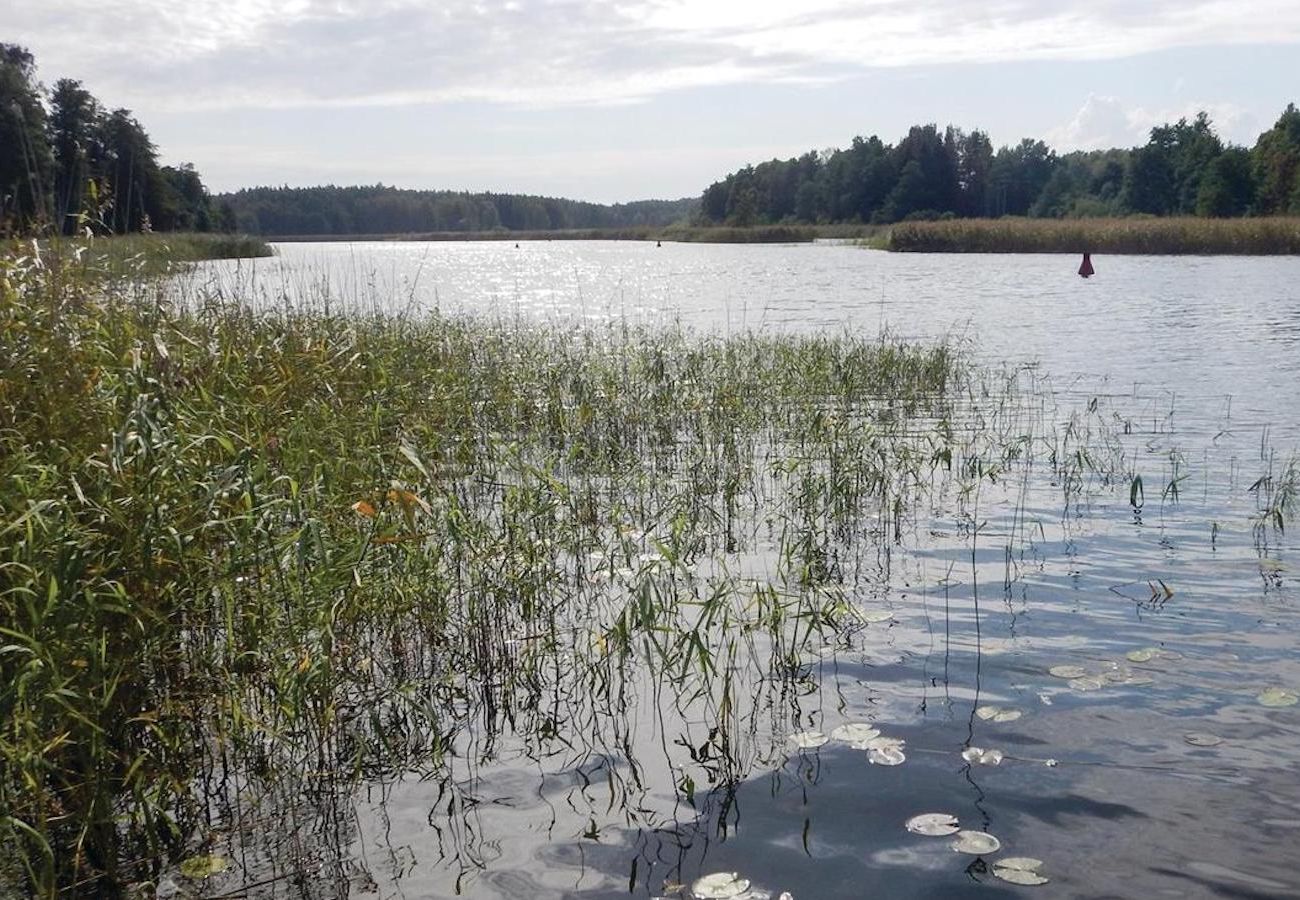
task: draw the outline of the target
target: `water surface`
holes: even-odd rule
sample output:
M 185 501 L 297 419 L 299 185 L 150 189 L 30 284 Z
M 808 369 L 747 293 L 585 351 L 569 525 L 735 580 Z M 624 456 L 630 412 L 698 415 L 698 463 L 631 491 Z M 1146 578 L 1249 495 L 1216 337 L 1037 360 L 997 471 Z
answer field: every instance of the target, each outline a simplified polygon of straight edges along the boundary
M 957 341 L 982 364 L 1015 371 L 1015 400 L 1001 405 L 970 397 L 968 423 L 1034 434 L 1025 458 L 1005 461 L 1001 478 L 942 478 L 901 533 L 876 520 L 845 543 L 841 586 L 856 607 L 892 615 L 804 641 L 797 668 L 774 671 L 763 654 L 736 662 L 738 733 L 719 748 L 708 716 L 649 677 L 631 681 L 617 708 L 596 709 L 557 675 L 552 737 L 465 730 L 447 768 L 369 784 L 250 838 L 248 871 L 265 875 L 264 894 L 329 896 L 610 897 L 686 896 L 675 887 L 710 871 L 737 871 L 764 890 L 807 898 L 979 896 L 1035 890 L 1045 896 L 1300 897 L 1293 854 L 1300 837 L 1300 707 L 1266 708 L 1256 697 L 1271 686 L 1300 692 L 1293 526 L 1280 530 L 1262 517 L 1300 435 L 1300 259 L 1096 257 L 1097 277 L 1079 280 L 1074 257 L 893 255 L 838 245 L 756 246 L 582 242 L 280 244 L 276 259 L 205 266 L 195 278 L 208 291 L 282 304 L 318 303 L 323 289 L 342 307 L 462 313 L 528 321 L 681 325 L 708 335 L 782 330 L 867 333 Z M 952 812 L 965 827 L 995 833 L 1006 855 L 1042 858 L 1049 886 L 1016 888 L 986 871 L 995 861 L 953 853 L 946 839 L 909 835 L 902 822 L 921 812 Z M 863 721 L 906 741 L 907 762 L 890 768 L 839 742 L 799 751 L 789 735 Z M 1097 690 L 1079 690 L 1046 670 L 1067 663 L 1109 680 Z M 771 537 L 755 532 L 752 577 L 771 577 Z M 1000 766 L 969 765 L 959 754 L 970 745 L 1005 751 Z M 986 704 L 1015 708 L 1022 717 L 999 725 L 974 715 Z M 283 875 L 303 857 L 317 860 L 316 877 L 292 882 Z M 1124 469 L 1143 475 L 1142 503 L 1132 504 L 1131 482 L 1106 477 Z M 648 522 L 636 549 L 651 550 L 656 522 Z M 1196 747 L 1187 736 L 1209 734 L 1220 743 Z M 1087 452 L 1073 469 L 1056 455 Z

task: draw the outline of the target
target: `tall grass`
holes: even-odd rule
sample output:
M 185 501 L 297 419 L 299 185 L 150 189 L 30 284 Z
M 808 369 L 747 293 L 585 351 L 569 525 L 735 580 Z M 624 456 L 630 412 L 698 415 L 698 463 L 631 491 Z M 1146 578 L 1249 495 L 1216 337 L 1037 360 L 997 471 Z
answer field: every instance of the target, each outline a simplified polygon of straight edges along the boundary
M 852 613 L 836 583 L 841 542 L 903 518 L 951 439 L 941 414 L 961 376 L 953 350 L 845 337 L 700 338 L 674 331 L 584 330 L 437 316 L 399 317 L 177 302 L 167 281 L 122 276 L 64 248 L 0 259 L 0 842 L 28 892 L 109 896 L 152 882 L 249 795 L 279 792 L 313 774 L 346 783 L 381 773 L 436 767 L 466 728 L 555 739 L 543 699 L 561 681 L 573 695 L 615 703 L 633 668 L 650 665 L 682 706 L 703 704 L 725 737 L 738 719 L 734 659 L 760 655 L 782 676 L 757 679 L 755 691 L 775 691 L 798 668 L 799 646 Z M 746 571 L 741 562 L 767 531 L 780 552 L 776 573 Z M 741 744 L 733 739 L 724 757 L 737 772 Z
M 1188 254 L 1278 255 L 1300 253 L 1300 218 L 1254 218 L 1232 219 L 1180 218 L 1076 219 L 1059 220 L 1011 218 L 997 219 L 965 219 L 902 223 L 892 226 L 883 244 L 885 249 L 907 252 L 1034 253 Z

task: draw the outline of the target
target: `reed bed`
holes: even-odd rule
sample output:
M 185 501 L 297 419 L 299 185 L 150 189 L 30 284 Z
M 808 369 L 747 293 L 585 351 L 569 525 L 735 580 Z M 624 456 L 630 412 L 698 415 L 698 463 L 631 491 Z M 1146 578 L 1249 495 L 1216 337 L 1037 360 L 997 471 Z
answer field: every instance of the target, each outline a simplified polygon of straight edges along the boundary
M 1059 220 L 1012 218 L 995 219 L 964 219 L 902 223 L 892 226 L 883 244 L 885 249 L 904 252 L 979 253 L 1067 253 L 1233 255 L 1284 255 L 1300 253 L 1300 218 L 1243 218 L 1239 219 L 1175 218 L 1076 219 Z
M 614 697 L 639 665 L 724 721 L 734 714 L 736 655 L 761 654 L 754 684 L 780 689 L 763 671 L 798 672 L 798 645 L 852 613 L 838 582 L 842 538 L 896 528 L 943 455 L 942 407 L 961 376 L 954 350 L 844 337 L 740 337 L 726 340 L 616 326 L 593 330 L 458 318 L 270 309 L 232 303 L 180 302 L 166 279 L 118 276 L 116 267 L 66 246 L 0 260 L 0 847 L 0 874 L 10 868 L 26 893 L 106 896 L 153 883 L 249 792 L 271 794 L 315 771 L 348 784 L 385 773 L 434 769 L 467 728 L 555 739 L 541 700 L 560 688 L 583 697 Z M 778 550 L 773 567 L 747 571 L 741 561 L 762 541 Z

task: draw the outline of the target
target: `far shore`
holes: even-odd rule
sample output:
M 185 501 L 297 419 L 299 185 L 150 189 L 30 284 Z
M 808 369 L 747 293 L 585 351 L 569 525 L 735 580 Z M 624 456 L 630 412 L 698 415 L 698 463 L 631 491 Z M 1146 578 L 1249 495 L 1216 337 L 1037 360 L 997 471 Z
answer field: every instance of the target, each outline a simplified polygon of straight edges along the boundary
M 1204 218 L 1035 219 L 1009 217 L 998 219 L 960 219 L 906 222 L 889 225 L 836 224 L 787 224 L 744 226 L 682 226 L 594 229 L 455 231 L 395 234 L 297 235 L 266 235 L 269 242 L 303 242 L 582 241 L 595 240 L 715 243 L 801 243 L 830 239 L 855 241 L 872 248 L 900 252 L 967 253 L 1096 253 L 1142 255 L 1300 255 L 1300 217 L 1218 219 Z
M 800 243 L 823 239 L 866 240 L 883 234 L 889 226 L 850 224 L 823 225 L 780 224 L 749 226 L 674 226 L 606 229 L 588 229 L 449 231 L 391 234 L 271 235 L 263 236 L 269 242 L 359 242 L 368 241 L 427 242 L 460 241 L 578 241 L 596 240 L 692 242 L 703 243 Z

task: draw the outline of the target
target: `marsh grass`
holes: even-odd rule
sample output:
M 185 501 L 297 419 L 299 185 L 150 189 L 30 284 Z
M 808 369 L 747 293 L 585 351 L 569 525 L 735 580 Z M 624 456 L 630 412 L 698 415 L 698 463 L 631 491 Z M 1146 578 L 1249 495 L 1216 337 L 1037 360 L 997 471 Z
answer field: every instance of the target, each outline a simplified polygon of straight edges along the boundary
M 1177 254 L 1283 255 L 1300 253 L 1300 219 L 1283 217 L 1226 219 L 1191 218 L 1055 219 L 1029 219 L 1009 217 L 1000 219 L 960 219 L 941 221 L 899 223 L 891 227 L 882 244 L 884 249 L 906 252 L 1035 253 Z
M 31 892 L 105 895 L 156 879 L 166 863 L 191 849 L 196 826 L 213 823 L 215 797 L 237 803 L 253 783 L 279 791 L 313 771 L 341 781 L 437 766 L 466 728 L 554 737 L 541 700 L 558 689 L 614 703 L 636 667 L 650 666 L 683 705 L 703 705 L 717 719 L 723 771 L 743 765 L 726 730 L 738 722 L 737 658 L 768 659 L 753 669 L 799 674 L 799 646 L 853 617 L 836 577 L 843 539 L 903 516 L 927 478 L 944 432 L 931 429 L 961 371 L 952 349 L 843 337 L 742 337 L 724 340 L 618 326 L 593 330 L 458 318 L 290 310 L 175 300 L 170 282 L 140 276 L 154 267 L 136 255 L 137 275 L 121 278 L 114 260 L 55 249 L 0 261 L 0 787 L 1 829 Z M 775 583 L 742 568 L 762 531 L 781 549 Z M 757 679 L 763 690 L 783 690 L 784 678 Z
M 11 260 L 43 253 L 63 262 L 50 276 L 95 282 L 174 274 L 191 263 L 210 260 L 268 257 L 274 254 L 272 248 L 261 238 L 244 235 L 211 233 L 138 233 L 123 235 L 40 239 L 36 241 L 14 241 L 7 247 L 0 245 L 0 251 Z

